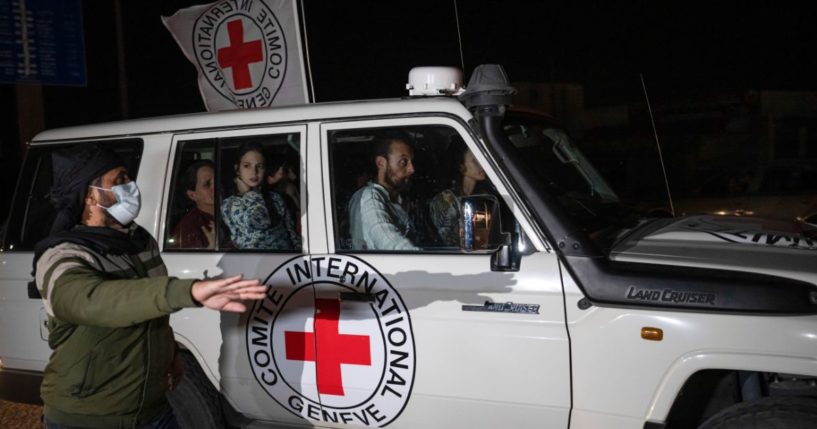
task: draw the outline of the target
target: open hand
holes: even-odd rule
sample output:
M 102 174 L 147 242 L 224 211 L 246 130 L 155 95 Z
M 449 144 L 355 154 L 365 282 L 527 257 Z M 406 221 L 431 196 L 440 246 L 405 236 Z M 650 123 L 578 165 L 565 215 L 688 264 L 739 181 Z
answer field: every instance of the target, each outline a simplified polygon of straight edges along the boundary
M 194 299 L 206 307 L 215 310 L 240 313 L 246 311 L 247 307 L 240 301 L 247 300 L 262 300 L 266 295 L 267 286 L 260 283 L 259 279 L 252 279 L 242 280 L 244 274 L 239 274 L 228 278 L 197 281 L 193 284 L 191 292 Z

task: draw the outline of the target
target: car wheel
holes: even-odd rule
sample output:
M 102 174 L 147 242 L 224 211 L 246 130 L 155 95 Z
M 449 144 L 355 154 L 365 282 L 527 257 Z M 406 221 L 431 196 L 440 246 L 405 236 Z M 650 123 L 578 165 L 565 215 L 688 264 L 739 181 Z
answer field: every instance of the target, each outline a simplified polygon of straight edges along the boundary
M 714 415 L 702 424 L 698 429 L 730 429 L 747 428 L 780 429 L 810 429 L 817 428 L 817 400 L 811 398 L 797 397 L 767 397 L 755 401 L 740 403 L 725 409 Z
M 174 391 L 168 393 L 167 396 L 179 425 L 183 429 L 222 429 L 226 427 L 218 393 L 204 373 L 193 356 L 187 352 L 180 352 L 181 359 L 184 367 L 184 376 Z

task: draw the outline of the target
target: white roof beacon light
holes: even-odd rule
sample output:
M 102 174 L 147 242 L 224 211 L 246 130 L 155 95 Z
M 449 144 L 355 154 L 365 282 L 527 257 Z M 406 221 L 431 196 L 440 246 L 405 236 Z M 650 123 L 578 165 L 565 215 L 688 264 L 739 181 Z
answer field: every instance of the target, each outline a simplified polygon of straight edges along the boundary
M 410 70 L 406 87 L 409 92 L 409 96 L 456 96 L 460 94 L 464 91 L 463 82 L 463 75 L 462 71 L 455 67 L 441 67 L 426 66 L 422 67 L 415 67 Z

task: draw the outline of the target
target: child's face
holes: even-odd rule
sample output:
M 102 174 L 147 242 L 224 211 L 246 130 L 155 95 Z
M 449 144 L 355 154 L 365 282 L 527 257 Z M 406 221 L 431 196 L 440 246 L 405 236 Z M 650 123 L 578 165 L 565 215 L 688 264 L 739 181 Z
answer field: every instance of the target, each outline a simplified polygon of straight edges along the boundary
M 237 173 L 240 180 L 251 187 L 257 187 L 265 177 L 265 164 L 264 156 L 257 151 L 252 150 L 244 154 L 240 160 Z

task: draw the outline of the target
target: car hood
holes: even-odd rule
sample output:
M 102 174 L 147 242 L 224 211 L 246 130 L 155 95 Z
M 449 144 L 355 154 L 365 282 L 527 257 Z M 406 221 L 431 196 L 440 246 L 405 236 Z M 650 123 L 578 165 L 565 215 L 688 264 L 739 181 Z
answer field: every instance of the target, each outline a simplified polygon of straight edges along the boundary
M 610 256 L 614 261 L 711 268 L 767 274 L 795 279 L 817 284 L 817 228 L 805 224 L 783 221 L 764 220 L 752 217 L 734 217 L 703 215 L 652 221 L 636 228 L 621 239 L 611 250 Z

